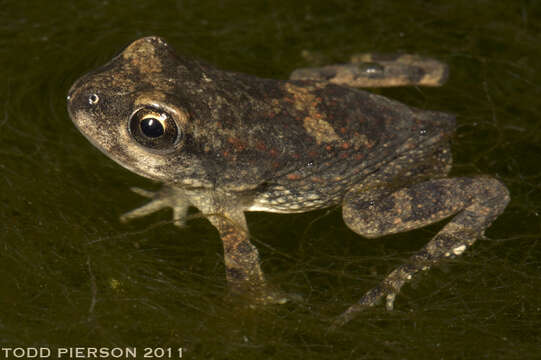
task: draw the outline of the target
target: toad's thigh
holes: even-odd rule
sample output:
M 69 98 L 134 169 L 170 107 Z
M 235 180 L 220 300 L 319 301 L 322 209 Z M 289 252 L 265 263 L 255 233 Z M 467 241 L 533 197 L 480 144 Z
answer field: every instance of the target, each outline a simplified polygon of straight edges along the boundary
M 346 194 L 343 204 L 343 217 L 348 227 L 357 233 L 366 237 L 376 237 L 410 230 L 422 227 L 449 217 L 475 202 L 481 203 L 497 196 L 501 188 L 501 183 L 494 179 L 486 177 L 468 178 L 464 177 L 436 179 L 419 183 L 391 192 L 381 191 L 369 191 L 358 186 Z

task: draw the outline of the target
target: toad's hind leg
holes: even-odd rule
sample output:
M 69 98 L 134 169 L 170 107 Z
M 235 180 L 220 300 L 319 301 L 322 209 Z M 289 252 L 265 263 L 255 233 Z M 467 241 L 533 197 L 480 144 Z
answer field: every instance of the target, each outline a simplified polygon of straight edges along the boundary
M 393 270 L 380 284 L 366 293 L 357 304 L 353 305 L 338 318 L 334 326 L 344 324 L 353 318 L 362 309 L 376 305 L 382 298 L 386 299 L 387 310 L 392 310 L 395 298 L 403 285 L 421 270 L 425 270 L 444 259 L 460 255 L 479 238 L 495 219 L 505 208 L 510 198 L 508 191 L 502 183 L 495 179 L 487 177 L 477 178 L 446 178 L 422 182 L 391 193 L 383 191 L 368 191 L 361 189 L 354 189 L 346 195 L 343 206 L 343 217 L 346 223 L 353 231 L 370 238 L 414 229 L 436 222 L 450 216 L 455 215 L 421 250 L 409 258 L 407 262 Z
M 383 54 L 365 53 L 352 56 L 350 62 L 346 64 L 332 65 L 316 68 L 305 68 L 294 70 L 290 76 L 290 80 L 309 80 L 326 81 L 337 84 L 354 87 L 378 87 L 415 86 L 441 86 L 446 82 L 448 75 L 448 65 L 434 59 L 408 54 Z

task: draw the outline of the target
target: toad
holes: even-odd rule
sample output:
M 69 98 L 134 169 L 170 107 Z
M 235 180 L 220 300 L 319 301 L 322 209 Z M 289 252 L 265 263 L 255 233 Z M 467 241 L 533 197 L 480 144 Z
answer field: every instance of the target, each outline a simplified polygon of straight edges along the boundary
M 266 283 L 257 250 L 251 242 L 244 212 L 298 213 L 340 205 L 345 225 L 361 236 L 373 238 L 418 228 L 449 218 L 441 230 L 421 249 L 393 271 L 338 318 L 335 325 L 345 324 L 361 310 L 383 302 L 390 311 L 400 290 L 416 273 L 462 253 L 475 242 L 503 211 L 509 200 L 508 190 L 499 180 L 488 176 L 448 177 L 452 162 L 450 140 L 455 130 L 455 118 L 451 114 L 414 108 L 351 86 L 441 85 L 446 79 L 446 66 L 437 61 L 410 55 L 394 56 L 360 55 L 349 64 L 296 70 L 289 80 L 264 79 L 244 74 L 219 70 L 201 61 L 179 55 L 160 37 L 147 37 L 135 41 L 105 65 L 78 79 L 68 92 L 68 113 L 80 132 L 103 153 L 127 169 L 164 185 L 157 193 L 134 188 L 136 193 L 151 199 L 149 203 L 123 215 L 120 220 L 126 221 L 169 207 L 173 209 L 173 222 L 183 226 L 189 206 L 197 207 L 218 231 L 223 244 L 226 277 L 232 291 L 246 294 L 259 303 L 283 302 L 284 298 Z

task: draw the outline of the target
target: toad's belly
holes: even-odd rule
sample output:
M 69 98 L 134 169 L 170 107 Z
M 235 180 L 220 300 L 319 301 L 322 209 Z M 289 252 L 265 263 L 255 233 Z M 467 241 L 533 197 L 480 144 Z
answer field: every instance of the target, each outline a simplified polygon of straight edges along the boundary
M 325 208 L 339 204 L 347 189 L 341 184 L 336 184 L 332 185 L 326 184 L 322 184 L 318 187 L 310 185 L 310 189 L 303 188 L 289 189 L 281 185 L 272 186 L 256 196 L 252 204 L 246 211 L 261 211 L 279 213 L 288 213 L 303 212 Z

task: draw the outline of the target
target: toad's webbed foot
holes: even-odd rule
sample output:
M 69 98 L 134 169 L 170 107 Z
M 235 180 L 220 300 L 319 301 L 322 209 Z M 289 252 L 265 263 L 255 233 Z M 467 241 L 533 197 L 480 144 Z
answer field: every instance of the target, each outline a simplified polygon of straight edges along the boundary
M 388 311 L 393 309 L 395 299 L 403 285 L 410 280 L 419 271 L 426 270 L 445 259 L 460 255 L 477 240 L 505 208 L 510 199 L 507 188 L 498 180 L 487 177 L 477 178 L 445 178 L 423 182 L 392 192 L 383 190 L 367 191 L 361 188 L 353 189 L 345 196 L 343 207 L 343 216 L 346 223 L 352 230 L 367 237 L 376 237 L 418 228 L 455 215 L 419 252 L 410 257 L 408 261 L 394 270 L 377 286 L 365 294 L 358 303 L 351 306 L 335 321 L 333 328 L 345 324 L 363 310 L 378 304 L 384 297 Z
M 121 222 L 126 222 L 136 218 L 142 217 L 150 214 L 165 208 L 173 208 L 173 219 L 174 225 L 181 227 L 185 225 L 187 211 L 190 204 L 186 198 L 182 190 L 173 187 L 163 186 L 159 191 L 153 192 L 135 187 L 130 188 L 132 191 L 137 194 L 153 200 L 142 206 L 123 214 L 120 218 Z
M 441 86 L 446 82 L 448 75 L 448 65 L 431 58 L 408 54 L 381 54 L 365 53 L 352 56 L 349 63 L 325 66 L 317 68 L 306 68 L 296 69 L 290 76 L 290 80 L 311 80 L 326 81 L 337 84 L 353 87 L 377 87 L 416 86 Z
M 234 282 L 229 282 L 228 284 L 230 292 L 229 295 L 232 298 L 239 298 L 243 300 L 241 302 L 248 303 L 250 307 L 255 307 L 269 305 L 280 305 L 292 302 L 302 302 L 302 296 L 295 294 L 287 294 L 265 283 L 261 284 L 253 284 L 246 282 L 242 283 Z

